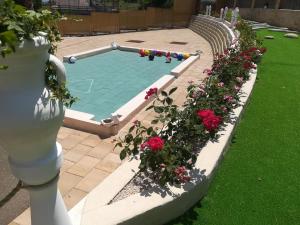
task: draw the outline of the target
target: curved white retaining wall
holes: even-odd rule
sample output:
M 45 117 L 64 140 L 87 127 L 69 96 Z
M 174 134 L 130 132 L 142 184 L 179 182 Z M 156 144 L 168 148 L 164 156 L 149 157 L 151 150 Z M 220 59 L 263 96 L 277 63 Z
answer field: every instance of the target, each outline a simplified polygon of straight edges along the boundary
M 212 48 L 214 55 L 218 53 L 220 54 L 224 52 L 224 50 L 230 46 L 235 38 L 235 35 L 233 31 L 224 23 L 218 19 L 214 17 L 207 16 L 201 15 L 197 15 L 199 16 L 194 16 L 191 21 L 189 28 L 198 34 L 206 39 L 210 44 Z

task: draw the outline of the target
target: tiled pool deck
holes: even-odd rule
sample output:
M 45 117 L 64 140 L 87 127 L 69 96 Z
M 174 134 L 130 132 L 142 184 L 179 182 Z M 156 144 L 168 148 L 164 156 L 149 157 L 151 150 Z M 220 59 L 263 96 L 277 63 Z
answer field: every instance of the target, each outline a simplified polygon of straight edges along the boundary
M 84 197 L 96 186 L 118 167 L 122 163 L 119 159 L 118 150 L 113 151 L 114 141 L 118 136 L 111 137 L 107 139 L 102 139 L 95 135 L 63 127 L 59 130 L 58 141 L 62 144 L 64 151 L 64 163 L 60 173 L 59 187 L 68 209 L 70 209 Z M 177 86 L 178 90 L 174 94 L 173 98 L 177 104 L 182 104 L 185 98 L 188 81 L 195 81 L 200 80 L 204 77 L 203 70 L 211 66 L 213 59 L 211 48 L 207 41 L 189 29 L 175 29 L 173 30 L 167 30 L 151 31 L 109 35 L 88 37 L 67 37 L 59 44 L 57 55 L 61 60 L 64 55 L 72 54 L 108 45 L 113 41 L 123 45 L 144 48 L 150 48 L 163 49 L 172 51 L 193 52 L 200 49 L 203 53 L 200 59 L 185 71 L 169 88 Z M 16 218 L 8 225 L 30 225 L 30 209 L 27 210 Z M 151 121 L 154 114 L 151 112 L 146 112 L 143 110 L 134 117 L 147 125 Z M 125 134 L 131 124 L 130 121 L 119 133 L 119 135 Z M 170 44 L 170 42 L 187 42 L 187 45 L 178 45 Z M 145 42 L 139 43 L 126 42 L 129 40 L 142 40 Z

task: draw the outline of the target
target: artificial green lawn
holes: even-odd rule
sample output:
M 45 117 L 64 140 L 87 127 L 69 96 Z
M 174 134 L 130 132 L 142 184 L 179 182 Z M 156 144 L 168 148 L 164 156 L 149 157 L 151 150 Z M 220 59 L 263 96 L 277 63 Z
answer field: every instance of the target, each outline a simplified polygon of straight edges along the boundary
M 249 104 L 237 129 L 230 148 L 218 170 L 207 195 L 202 201 L 197 204 L 184 215 L 169 224 L 170 225 L 265 225 L 300 225 L 300 219 L 300 39 L 288 39 L 283 37 L 283 33 L 271 32 L 263 30 L 258 32 L 258 36 L 273 35 L 275 40 L 264 40 L 264 45 L 268 50 L 259 66 L 258 78 Z

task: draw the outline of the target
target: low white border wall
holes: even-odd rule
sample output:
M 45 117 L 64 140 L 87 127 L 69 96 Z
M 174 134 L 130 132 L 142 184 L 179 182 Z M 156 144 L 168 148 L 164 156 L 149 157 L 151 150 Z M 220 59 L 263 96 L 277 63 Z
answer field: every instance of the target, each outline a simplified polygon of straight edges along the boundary
M 223 157 L 227 148 L 230 143 L 234 130 L 250 97 L 256 78 L 257 70 L 250 70 L 250 79 L 242 87 L 241 106 L 235 109 L 233 117 L 239 118 L 234 124 L 227 124 L 223 131 L 219 131 L 220 137 L 217 143 L 209 141 L 205 147 L 199 153 L 195 166 L 195 171 L 202 171 L 202 173 L 196 173 L 192 178 L 193 182 L 187 184 L 182 187 L 169 186 L 168 189 L 156 188 L 132 195 L 124 199 L 109 205 L 108 204 L 134 176 L 138 171 L 139 161 L 135 160 L 127 162 L 122 165 L 91 192 L 78 204 L 69 212 L 74 225 L 111 225 L 115 224 L 130 225 L 156 225 L 163 224 L 181 215 L 203 197 L 206 193 L 215 171 Z M 172 193 L 163 196 L 158 193 Z
M 168 86 L 173 82 L 175 78 L 173 75 L 177 77 L 183 73 L 186 69 L 196 61 L 200 57 L 196 53 L 192 53 L 190 57 L 186 60 L 181 63 L 171 71 L 171 75 L 164 75 L 159 79 L 122 106 L 116 111 L 111 114 L 116 116 L 115 121 L 111 118 L 105 119 L 99 122 L 92 119 L 93 115 L 86 113 L 67 109 L 64 121 L 64 126 L 91 133 L 98 134 L 103 137 L 108 137 L 117 134 L 120 129 L 129 121 L 133 118 L 134 115 L 148 104 L 151 99 L 147 100 L 144 99 L 147 90 L 152 87 L 157 87 L 159 92 Z M 113 50 L 112 46 L 106 46 L 100 48 L 88 51 L 70 55 L 62 57 L 64 62 L 68 62 L 70 57 L 74 57 L 80 59 L 98 54 L 107 52 Z M 140 48 L 131 47 L 127 46 L 118 46 L 118 50 L 125 51 L 135 52 L 139 52 Z M 163 50 L 158 50 L 165 54 L 169 51 Z M 176 53 L 184 54 L 180 52 L 176 52 Z M 110 122 L 105 122 L 107 120 Z

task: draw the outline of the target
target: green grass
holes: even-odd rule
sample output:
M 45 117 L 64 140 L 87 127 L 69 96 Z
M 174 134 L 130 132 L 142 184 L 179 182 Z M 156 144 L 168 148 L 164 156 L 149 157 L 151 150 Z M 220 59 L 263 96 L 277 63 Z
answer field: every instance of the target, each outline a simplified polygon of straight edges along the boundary
M 259 67 L 258 78 L 249 104 L 237 129 L 231 146 L 217 172 L 206 197 L 185 214 L 169 224 L 170 225 L 278 225 L 300 225 L 300 219 L 300 39 L 288 39 L 283 37 L 283 33 L 271 32 L 263 30 L 258 32 L 258 36 L 273 35 L 275 40 L 264 40 L 264 44 L 268 49 Z

